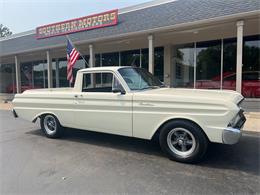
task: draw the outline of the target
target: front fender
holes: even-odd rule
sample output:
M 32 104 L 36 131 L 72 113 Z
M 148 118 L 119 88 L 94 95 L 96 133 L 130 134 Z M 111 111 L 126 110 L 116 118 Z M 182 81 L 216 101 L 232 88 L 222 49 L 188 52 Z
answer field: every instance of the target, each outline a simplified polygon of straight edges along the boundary
M 150 137 L 151 140 L 152 138 L 163 126 L 164 125 L 169 122 L 171 121 L 182 120 L 186 120 L 196 124 L 197 125 L 203 130 L 206 135 L 206 132 L 204 131 L 204 127 L 202 123 L 194 118 L 192 117 L 190 117 L 178 115 L 179 116 L 168 117 L 161 121 L 155 128 L 151 133 L 149 137 Z

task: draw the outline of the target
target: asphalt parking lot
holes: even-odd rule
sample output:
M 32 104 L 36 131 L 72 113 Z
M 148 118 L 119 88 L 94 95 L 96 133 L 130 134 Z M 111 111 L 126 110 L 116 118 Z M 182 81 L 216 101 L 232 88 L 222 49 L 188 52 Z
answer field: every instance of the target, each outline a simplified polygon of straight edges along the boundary
M 260 193 L 260 135 L 256 133 L 246 133 L 238 144 L 233 146 L 214 144 L 210 146 L 206 158 L 200 164 L 192 165 L 182 164 L 168 160 L 161 152 L 159 146 L 153 142 L 137 139 L 78 130 L 67 130 L 63 139 L 49 139 L 44 136 L 38 125 L 19 119 L 14 119 L 10 111 L 0 111 L 0 164 L 0 175 L 1 189 L 0 194 L 82 194 L 171 194 L 175 193 L 190 194 L 249 194 Z

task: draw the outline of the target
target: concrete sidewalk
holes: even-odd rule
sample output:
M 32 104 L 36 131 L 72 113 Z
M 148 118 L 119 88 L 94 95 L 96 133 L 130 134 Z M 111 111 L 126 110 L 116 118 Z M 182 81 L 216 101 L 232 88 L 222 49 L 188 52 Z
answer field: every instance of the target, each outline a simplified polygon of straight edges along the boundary
M 245 112 L 245 117 L 246 115 L 247 120 L 243 128 L 244 132 L 245 131 L 260 132 L 260 112 Z M 11 103 L 5 103 L 1 102 L 0 105 L 0 110 L 11 110 L 12 108 L 12 107 Z
M 0 105 L 0 110 L 11 110 L 12 108 L 12 104 L 10 103 L 1 102 Z
M 243 128 L 243 130 L 247 131 L 260 132 L 260 112 L 245 112 L 245 117 L 246 115 L 247 120 Z

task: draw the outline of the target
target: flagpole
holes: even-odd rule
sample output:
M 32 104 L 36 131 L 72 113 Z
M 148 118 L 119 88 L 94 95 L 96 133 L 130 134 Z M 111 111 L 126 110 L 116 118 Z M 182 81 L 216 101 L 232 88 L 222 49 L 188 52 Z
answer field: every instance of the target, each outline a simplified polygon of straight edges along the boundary
M 75 46 L 69 37 L 69 35 L 66 35 L 67 38 L 75 49 L 77 50 L 81 57 L 84 61 L 89 68 L 89 64 L 81 53 L 78 48 L 75 47 Z

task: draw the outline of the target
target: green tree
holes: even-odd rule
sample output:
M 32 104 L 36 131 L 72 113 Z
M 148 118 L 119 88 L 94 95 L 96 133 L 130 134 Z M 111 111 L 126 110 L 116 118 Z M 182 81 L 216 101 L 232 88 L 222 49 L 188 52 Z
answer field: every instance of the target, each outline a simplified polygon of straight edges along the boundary
M 11 35 L 12 33 L 9 28 L 5 26 L 2 24 L 0 24 L 0 37 L 5 37 Z

